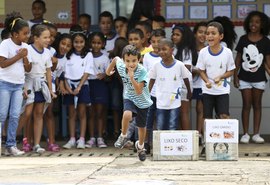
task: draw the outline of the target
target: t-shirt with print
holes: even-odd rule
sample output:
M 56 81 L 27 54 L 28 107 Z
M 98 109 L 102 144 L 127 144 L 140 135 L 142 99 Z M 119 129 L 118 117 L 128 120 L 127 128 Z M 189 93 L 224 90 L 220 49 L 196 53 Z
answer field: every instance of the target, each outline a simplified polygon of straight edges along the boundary
M 86 56 L 83 59 L 81 56 L 74 53 L 69 57 L 71 58 L 67 60 L 65 66 L 65 78 L 72 80 L 80 80 L 84 74 L 85 73 L 90 74 L 94 74 L 93 65 L 93 57 L 91 52 L 88 52 Z
M 148 72 L 150 71 L 155 64 L 160 62 L 162 60 L 160 56 L 158 55 L 156 55 L 151 52 L 147 53 L 144 56 L 143 61 L 143 65 Z M 156 86 L 155 83 L 151 91 L 151 96 L 156 97 Z
M 260 40 L 256 42 L 256 43 L 249 40 L 247 35 L 243 35 L 240 39 L 237 45 L 235 50 L 241 54 L 241 61 L 240 70 L 238 75 L 239 79 L 244 81 L 251 82 L 256 82 L 267 81 L 264 64 L 266 61 L 266 56 L 270 54 L 270 40 L 266 37 L 264 37 Z
M 160 109 L 167 109 L 165 110 L 173 109 L 177 108 L 181 106 L 181 98 L 182 80 L 186 78 L 189 78 L 189 73 L 190 73 L 183 63 L 181 61 L 174 59 L 174 63 L 172 65 L 168 66 L 164 65 L 165 64 L 161 61 L 153 66 L 149 74 L 150 79 L 155 79 L 156 89 L 157 108 Z
M 196 67 L 200 69 L 201 70 L 205 70 L 208 78 L 212 85 L 212 87 L 211 88 L 207 88 L 205 82 L 203 82 L 202 87 L 202 89 L 203 93 L 212 95 L 216 95 L 229 94 L 230 92 L 230 85 L 226 78 L 222 80 L 217 85 L 214 81 L 214 79 L 228 71 L 235 69 L 235 65 L 232 53 L 232 51 L 226 47 L 222 47 L 220 52 L 216 54 L 212 53 L 209 46 L 206 47 L 200 50 L 198 60 Z
M 51 52 L 46 48 L 43 48 L 43 50 L 41 52 L 36 49 L 33 44 L 28 46 L 28 59 L 32 64 L 32 68 L 30 72 L 26 73 L 26 75 L 32 78 L 36 78 L 38 77 L 45 78 L 45 75 L 47 71 L 47 68 L 51 68 L 52 66 L 51 56 Z
M 25 80 L 25 72 L 23 64 L 23 59 L 20 59 L 13 64 L 5 68 L 1 68 L 0 66 L 0 80 L 5 81 L 10 83 L 19 84 L 23 84 Z M 0 44 L 0 56 L 1 56 L 7 59 L 10 58 L 15 57 L 13 56 L 17 55 L 18 51 L 23 48 L 27 48 L 29 46 L 25 43 L 23 43 L 20 45 L 15 44 L 10 38 L 5 40 Z
M 134 78 L 138 83 L 143 82 L 144 82 L 144 86 L 141 94 L 140 95 L 136 94 L 135 90 L 133 86 L 129 76 L 127 73 L 126 65 L 124 64 L 123 60 L 118 57 L 116 57 L 116 65 L 118 72 L 122 79 L 124 88 L 123 93 L 123 98 L 132 101 L 138 108 L 143 109 L 150 107 L 152 104 L 153 103 L 150 97 L 150 95 L 148 87 L 148 83 L 147 72 L 144 67 L 140 64 L 138 64 L 137 68 L 134 72 Z
M 94 74 L 90 74 L 88 79 L 97 79 L 97 74 L 102 73 L 106 73 L 106 70 L 110 63 L 110 61 L 108 57 L 106 57 L 108 56 L 102 53 L 101 55 L 93 58 L 93 66 Z

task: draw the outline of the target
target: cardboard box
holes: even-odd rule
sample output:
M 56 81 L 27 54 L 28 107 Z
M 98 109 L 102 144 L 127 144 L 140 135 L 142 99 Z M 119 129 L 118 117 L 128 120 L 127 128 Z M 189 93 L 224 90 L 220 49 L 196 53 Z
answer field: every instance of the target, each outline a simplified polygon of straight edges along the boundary
M 165 131 L 154 131 L 153 134 L 153 160 L 198 160 L 199 156 L 199 137 L 198 131 L 191 130 L 185 131 L 171 131 L 167 130 Z
M 205 142 L 206 160 L 238 160 L 238 142 L 239 128 L 239 124 L 238 120 L 234 119 L 206 119 L 205 122 L 205 133 L 204 138 L 205 136 Z

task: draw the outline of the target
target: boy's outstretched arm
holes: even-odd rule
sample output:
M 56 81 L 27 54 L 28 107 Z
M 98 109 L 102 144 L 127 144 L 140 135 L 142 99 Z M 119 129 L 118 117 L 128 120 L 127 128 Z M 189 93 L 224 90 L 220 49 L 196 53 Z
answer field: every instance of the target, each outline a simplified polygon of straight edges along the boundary
M 106 75 L 111 76 L 113 73 L 114 75 L 115 70 L 114 69 L 116 65 L 116 56 L 109 65 L 106 70 Z
M 185 84 L 187 88 L 187 99 L 189 99 L 189 101 L 192 97 L 192 94 L 190 86 L 189 79 L 187 78 L 185 78 L 183 79 Z

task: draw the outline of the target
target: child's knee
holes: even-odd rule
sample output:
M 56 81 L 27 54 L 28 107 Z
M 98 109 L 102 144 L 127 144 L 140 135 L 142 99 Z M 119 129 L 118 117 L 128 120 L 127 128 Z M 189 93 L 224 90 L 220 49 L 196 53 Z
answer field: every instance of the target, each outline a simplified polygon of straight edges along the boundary
M 130 111 L 124 111 L 123 115 L 123 119 L 126 119 L 131 120 L 132 118 L 132 112 Z

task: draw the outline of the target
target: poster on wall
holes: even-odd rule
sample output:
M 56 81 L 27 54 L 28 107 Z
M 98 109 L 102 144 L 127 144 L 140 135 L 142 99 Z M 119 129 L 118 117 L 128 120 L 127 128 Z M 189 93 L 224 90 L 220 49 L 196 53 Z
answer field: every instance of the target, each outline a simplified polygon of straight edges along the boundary
M 231 5 L 213 5 L 213 18 L 219 16 L 225 16 L 231 18 L 232 16 Z
M 166 3 L 184 3 L 186 1 L 184 0 L 166 0 Z
M 184 6 L 180 5 L 178 6 L 166 6 L 166 19 L 183 19 L 184 17 Z
M 247 18 L 245 17 L 247 16 L 249 12 L 257 10 L 257 6 L 253 4 L 240 4 L 242 5 L 238 5 L 237 8 L 237 17 L 241 19 Z
M 266 15 L 270 17 L 270 4 L 264 4 L 263 7 L 263 11 Z
M 190 6 L 189 9 L 189 18 L 192 19 L 208 19 L 208 10 L 207 6 Z

